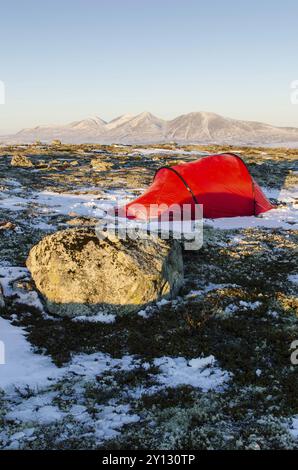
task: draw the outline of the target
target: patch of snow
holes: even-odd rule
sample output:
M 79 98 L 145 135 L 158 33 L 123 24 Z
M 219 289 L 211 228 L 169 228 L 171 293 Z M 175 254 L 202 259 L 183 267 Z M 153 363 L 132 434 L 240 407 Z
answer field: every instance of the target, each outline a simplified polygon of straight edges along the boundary
M 242 299 L 239 303 L 240 306 L 246 310 L 255 310 L 261 306 L 261 302 L 257 301 L 253 302 L 250 302 L 242 301 Z
M 107 371 L 115 368 L 123 370 L 131 370 L 138 366 L 139 362 L 137 361 L 131 356 L 126 355 L 119 359 L 113 359 L 108 355 L 101 353 L 95 353 L 90 355 L 84 354 L 79 354 L 73 357 L 72 361 L 67 367 L 67 372 L 74 373 L 83 377 L 91 379 Z
M 114 359 L 107 355 L 100 353 L 90 354 L 80 354 L 74 357 L 70 363 L 60 369 L 53 364 L 49 358 L 38 354 L 34 354 L 22 328 L 11 325 L 9 321 L 0 318 L 0 339 L 5 345 L 6 361 L 5 365 L 0 365 L 0 388 L 4 389 L 10 407 L 5 416 L 6 420 L 14 421 L 28 426 L 45 425 L 58 422 L 66 418 L 71 418 L 94 428 L 94 434 L 99 442 L 117 435 L 121 427 L 125 424 L 138 421 L 140 417 L 130 412 L 130 406 L 116 403 L 109 403 L 105 405 L 98 405 L 94 416 L 89 415 L 85 407 L 78 402 L 83 394 L 85 384 L 107 371 L 112 372 L 130 370 L 139 365 L 139 361 L 130 356 L 125 356 L 120 359 Z M 61 410 L 53 401 L 57 395 L 58 391 L 50 391 L 51 386 L 68 377 L 79 377 L 73 391 L 76 402 L 68 411 Z M 19 448 L 24 437 L 22 432 L 9 438 L 6 448 Z M 16 392 L 15 387 L 25 391 L 29 389 L 34 391 L 35 395 L 28 398 L 22 397 Z
M 267 198 L 270 198 L 278 200 L 280 202 L 284 202 L 295 203 L 295 202 L 298 197 L 298 192 L 297 188 L 286 189 L 284 188 L 281 189 L 273 188 L 262 187 L 262 191 L 263 191 Z
M 101 406 L 96 415 L 95 428 L 95 435 L 98 441 L 102 441 L 106 439 L 114 438 L 119 434 L 119 430 L 123 425 L 127 424 L 134 423 L 140 420 L 139 416 L 135 414 L 129 414 L 130 410 L 130 405 L 118 404 L 120 405 L 115 405 Z
M 41 192 L 32 192 L 27 198 L 14 196 L 8 193 L 0 198 L 0 208 L 13 211 L 24 211 L 33 204 L 35 209 L 42 215 L 60 214 L 65 215 L 74 212 L 81 216 L 90 216 L 102 218 L 107 210 L 111 209 L 115 204 L 122 205 L 133 199 L 134 195 L 124 190 L 112 190 L 108 191 L 104 194 L 100 193 L 98 196 L 93 194 L 83 194 L 61 193 L 46 190 Z
M 273 311 L 269 310 L 267 314 L 273 318 L 276 319 L 279 317 L 279 313 L 277 311 Z
M 288 429 L 288 430 L 292 436 L 296 439 L 298 439 L 298 415 L 296 416 L 295 416 L 291 419 L 291 423 Z
M 8 267 L 1 267 L 0 270 L 0 283 L 2 287 L 4 296 L 7 297 L 11 296 L 14 294 L 14 290 L 12 284 L 14 282 L 17 280 L 28 280 L 29 278 L 29 272 L 26 268 L 20 267 L 14 267 L 10 266 Z
M 171 303 L 171 301 L 164 298 L 160 300 L 161 301 L 156 302 L 156 304 L 159 308 L 160 307 L 167 305 Z
M 225 308 L 224 313 L 224 315 L 227 316 L 232 316 L 236 311 L 237 313 L 238 307 L 238 306 L 234 304 L 230 304 Z
M 56 227 L 54 225 L 46 223 L 46 222 L 35 220 L 33 224 L 32 222 L 32 226 L 35 230 L 36 229 L 47 231 L 55 231 L 56 229 Z
M 191 290 L 189 293 L 184 296 L 184 299 L 189 299 L 197 297 L 201 295 L 202 295 L 203 291 L 201 290 Z
M 210 283 L 197 290 L 193 290 L 188 293 L 188 294 L 184 296 L 184 299 L 188 299 L 200 296 L 209 292 L 219 289 L 223 289 L 233 287 L 231 288 L 240 287 L 236 284 L 229 284 L 231 283 L 223 284 Z
M 280 202 L 286 203 L 287 205 L 273 209 L 258 216 L 253 216 L 237 217 L 214 219 L 205 219 L 205 223 L 210 226 L 217 229 L 227 230 L 243 228 L 249 228 L 260 227 L 269 228 L 298 229 L 298 210 L 296 202 L 298 194 L 296 189 L 284 189 L 280 190 L 262 187 L 262 189 L 267 197 L 273 198 Z
M 14 407 L 13 411 L 8 412 L 6 415 L 6 419 L 15 421 L 16 422 L 45 424 L 45 425 L 62 420 L 66 415 L 56 406 L 51 405 L 52 399 L 49 400 L 49 404 L 41 405 L 43 404 L 38 403 L 38 400 L 33 400 L 29 399 L 23 401 L 19 404 Z
M 253 216 L 237 217 L 214 219 L 205 219 L 206 224 L 216 229 L 227 230 L 262 227 L 265 228 L 280 228 L 288 230 L 292 230 L 298 228 L 297 217 L 297 210 L 291 209 L 287 207 L 282 207 L 284 208 L 273 209 L 257 217 Z
M 26 339 L 26 332 L 21 328 L 13 326 L 9 321 L 0 317 L 0 339 L 3 343 L 5 348 L 5 364 L 0 365 L 0 388 L 4 389 L 19 386 L 30 385 L 30 387 L 38 387 L 48 385 L 50 380 L 56 379 L 61 376 L 63 370 L 57 368 L 48 357 L 33 353 L 30 343 Z
M 150 311 L 147 311 L 146 309 L 144 310 L 140 310 L 138 313 L 139 316 L 145 319 L 149 318 L 150 316 Z
M 203 358 L 199 358 L 188 360 L 182 357 L 171 358 L 169 357 L 162 357 L 154 360 L 154 364 L 160 368 L 161 372 L 157 379 L 164 385 L 168 387 L 176 387 L 180 385 L 190 385 L 201 389 L 206 392 L 207 391 L 217 389 L 221 387 L 230 379 L 230 375 L 216 366 L 216 362 L 214 356 L 210 356 Z
M 34 307 L 41 312 L 45 312 L 41 301 L 40 300 L 36 291 L 25 291 L 16 289 L 15 291 L 14 291 L 18 298 L 18 299 L 14 301 L 14 303 L 19 304 L 27 305 L 31 307 Z
M 294 284 L 298 284 L 298 274 L 293 274 L 295 275 L 289 275 L 288 278 L 289 281 Z
M 50 212 L 66 215 L 73 212 L 81 216 L 90 216 L 102 218 L 105 214 L 106 206 L 111 207 L 111 202 L 109 205 L 102 197 L 96 196 L 93 194 L 80 194 L 80 195 L 68 193 L 57 193 L 49 191 L 43 191 L 34 195 L 34 202 L 40 205 L 40 210 L 47 213 Z M 118 195 L 112 194 L 110 196 L 111 201 L 118 196 L 120 197 L 120 192 Z M 126 195 L 122 194 L 122 198 Z
M 0 285 L 2 286 L 4 297 L 14 297 L 14 303 L 27 305 L 31 307 L 34 307 L 41 312 L 45 313 L 43 306 L 36 291 L 27 290 L 13 286 L 14 282 L 18 280 L 22 281 L 22 280 L 26 281 L 30 279 L 30 275 L 29 271 L 25 268 L 21 267 L 8 267 L 0 267 Z
M 2 209 L 14 211 L 22 211 L 26 209 L 27 208 L 28 200 L 24 198 L 16 196 L 11 195 L 11 192 L 6 195 L 2 194 L 0 200 L 0 206 Z
M 116 319 L 116 315 L 102 312 L 99 313 L 91 316 L 79 316 L 72 319 L 72 321 L 79 322 L 102 323 L 109 324 L 114 323 Z
M 77 423 L 93 435 L 98 443 L 118 435 L 123 425 L 139 421 L 140 417 L 133 412 L 129 403 L 119 402 L 121 395 L 117 398 L 112 398 L 104 404 L 98 403 L 93 407 L 91 414 L 85 405 L 85 388 L 87 384 L 98 383 L 99 377 L 106 373 L 112 377 L 122 371 L 130 371 L 143 366 L 146 371 L 151 367 L 149 363 L 142 364 L 141 360 L 129 355 L 116 359 L 104 353 L 84 354 L 79 354 L 73 357 L 70 363 L 60 368 L 56 367 L 49 358 L 38 354 L 34 354 L 22 328 L 11 325 L 8 320 L 0 319 L 0 339 L 5 341 L 7 357 L 6 365 L 0 367 L 0 386 L 5 390 L 6 408 L 4 416 L 6 420 L 14 422 L 14 426 L 20 425 L 19 431 L 10 436 L 3 431 L 0 437 L 6 449 L 13 448 L 22 448 L 25 442 L 36 439 L 37 426 L 65 422 L 70 433 Z M 222 370 L 217 366 L 213 355 L 205 358 L 199 358 L 188 360 L 182 357 L 173 358 L 163 357 L 154 360 L 153 364 L 159 368 L 159 372 L 156 376 L 157 384 L 149 387 L 139 386 L 133 389 L 124 389 L 123 394 L 136 400 L 145 394 L 155 393 L 167 387 L 175 387 L 181 385 L 190 385 L 201 389 L 206 392 L 215 389 L 220 390 L 232 375 Z M 66 395 L 69 403 L 66 407 L 59 407 L 60 382 L 71 384 L 72 396 Z M 27 396 L 28 386 L 31 391 Z M 16 385 L 19 391 L 14 390 Z
M 15 179 L 11 178 L 1 178 L 0 181 L 1 184 L 5 184 L 4 185 L 9 187 L 10 188 L 8 189 L 13 188 L 13 192 L 16 188 L 21 188 L 22 186 L 20 182 Z

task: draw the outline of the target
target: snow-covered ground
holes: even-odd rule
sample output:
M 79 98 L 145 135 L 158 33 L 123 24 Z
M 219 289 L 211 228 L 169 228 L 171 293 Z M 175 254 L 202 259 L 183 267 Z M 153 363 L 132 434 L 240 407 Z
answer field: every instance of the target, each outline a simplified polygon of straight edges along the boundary
M 26 310 L 26 306 L 33 308 L 42 319 L 53 321 L 59 327 L 63 322 L 48 315 L 36 291 L 23 289 L 19 284 L 30 281 L 29 272 L 23 267 L 11 266 L 4 255 L 0 262 L 0 283 L 5 297 L 13 306 L 10 316 L 0 316 L 0 351 L 3 344 L 5 364 L 0 365 L 0 425 L 3 418 L 5 425 L 0 432 L 0 446 L 7 449 L 27 448 L 39 438 L 41 426 L 49 427 L 58 425 L 71 436 L 77 432 L 80 439 L 95 439 L 95 445 L 117 436 L 125 424 L 137 423 L 143 419 L 142 412 L 134 406 L 135 401 L 156 393 L 161 395 L 170 387 L 179 393 L 179 387 L 189 387 L 201 392 L 204 400 L 214 393 L 223 394 L 233 383 L 233 374 L 219 366 L 221 352 L 200 353 L 201 343 L 196 354 L 181 353 L 183 343 L 177 353 L 163 351 L 149 360 L 132 354 L 121 353 L 114 356 L 102 352 L 100 347 L 93 353 L 73 353 L 69 361 L 58 367 L 50 357 L 34 350 L 29 341 L 27 330 L 20 326 L 17 310 L 19 306 Z M 33 228 L 45 233 L 58 228 L 56 216 L 81 216 L 102 218 L 110 207 L 127 203 L 144 190 L 109 189 L 90 185 L 74 191 L 60 187 L 60 192 L 33 189 L 12 178 L 2 178 L 1 182 L 6 188 L 0 191 L 0 210 L 7 211 L 4 216 L 23 226 L 15 228 L 15 232 Z M 138 319 L 148 324 L 148 335 L 150 330 L 150 323 L 163 309 L 174 309 L 175 305 L 185 305 L 186 315 L 192 302 L 205 302 L 208 296 L 219 297 L 221 291 L 238 291 L 241 295 L 233 300 L 227 299 L 216 317 L 228 322 L 236 318 L 238 324 L 242 315 L 257 316 L 266 306 L 267 297 L 261 296 L 243 300 L 243 285 L 236 275 L 231 279 L 211 278 L 218 268 L 201 262 L 207 274 L 191 281 L 191 288 L 174 302 L 162 301 L 139 312 Z M 242 233 L 233 233 L 228 243 L 220 237 L 225 236 L 226 230 L 248 228 L 282 229 L 286 239 L 297 226 L 297 191 L 291 188 L 273 189 L 264 186 L 263 190 L 268 197 L 281 203 L 279 207 L 257 217 L 244 217 L 208 220 L 204 220 L 205 224 L 221 230 L 215 248 L 231 249 L 243 246 L 247 241 Z M 69 323 L 74 327 L 107 328 L 117 328 L 117 316 L 102 311 L 93 317 L 81 316 Z M 262 352 L 257 353 L 258 362 L 252 375 L 258 394 L 262 389 L 261 381 L 270 360 L 262 357 Z M 124 382 L 119 386 L 119 375 L 140 371 L 149 371 L 148 383 L 134 384 Z M 292 419 L 285 419 L 284 429 L 294 438 L 298 438 L 298 420 L 294 410 Z M 176 154 L 174 149 L 136 149 L 131 155 Z M 297 275 L 292 269 L 285 276 L 291 296 L 297 284 Z M 283 317 L 276 305 L 266 312 L 271 324 Z M 95 406 L 87 395 L 88 390 L 94 388 L 101 393 Z M 200 151 L 182 151 L 181 155 L 204 155 Z M 117 388 L 117 396 L 110 394 L 111 385 Z M 62 218 L 60 228 L 66 226 L 67 217 Z M 11 233 L 5 232 L 4 240 L 9 239 Z M 237 406 L 234 394 L 231 406 Z M 230 344 L 234 348 L 239 338 Z M 31 218 L 22 214 L 33 213 Z M 267 391 L 269 407 L 271 398 Z M 228 433 L 229 424 L 224 431 Z
M 105 312 L 100 312 L 96 315 L 88 316 L 79 316 L 75 317 L 72 321 L 79 322 L 101 323 L 109 324 L 110 323 L 114 323 L 115 319 L 116 319 L 116 315 L 112 314 L 109 314 Z
M 0 367 L 0 388 L 11 391 L 13 386 L 36 388 L 41 388 L 58 379 L 70 372 L 88 379 L 92 379 L 107 370 L 115 368 L 123 370 L 130 370 L 140 365 L 140 361 L 131 356 L 125 356 L 120 359 L 113 359 L 109 356 L 101 353 L 91 354 L 77 354 L 66 367 L 59 368 L 46 356 L 34 352 L 30 344 L 26 339 L 26 334 L 22 328 L 13 325 L 7 320 L 0 318 L 0 339 L 5 346 L 5 364 Z M 154 360 L 154 365 L 160 368 L 161 374 L 157 377 L 161 384 L 168 386 L 175 386 L 183 384 L 188 384 L 206 391 L 219 387 L 229 380 L 229 374 L 217 367 L 215 358 L 211 356 L 206 358 L 199 358 L 188 361 L 184 358 L 176 358 L 162 357 Z
M 62 371 L 55 367 L 49 357 L 33 354 L 30 344 L 26 339 L 26 334 L 22 328 L 14 326 L 7 320 L 0 317 L 0 340 L 4 345 L 4 364 L 0 365 L 0 388 L 5 389 L 12 389 L 17 386 L 42 387 L 48 384 L 50 380 L 56 379 L 60 376 Z
M 101 218 L 105 216 L 106 211 L 117 205 L 120 207 L 130 201 L 135 197 L 133 194 L 123 190 L 116 191 L 108 191 L 97 196 L 93 194 L 86 194 L 56 193 L 52 191 L 34 192 L 26 198 L 15 195 L 12 195 L 10 191 L 1 195 L 0 202 L 0 208 L 7 209 L 13 211 L 23 211 L 34 204 L 34 208 L 42 215 L 75 213 L 80 216 L 85 216 Z M 278 207 L 256 217 L 252 216 L 214 219 L 205 219 L 205 223 L 217 229 L 232 229 L 256 227 L 273 228 L 293 229 L 297 228 L 298 218 L 298 208 L 297 203 L 298 193 L 297 189 L 283 189 L 280 191 L 262 187 L 264 193 L 271 198 L 285 205 Z M 45 230 L 52 227 L 46 224 L 44 226 Z M 150 226 L 154 229 L 155 222 L 151 222 Z
M 297 188 L 292 190 L 288 189 L 277 190 L 264 187 L 262 189 L 267 197 L 275 200 L 281 203 L 285 203 L 285 205 L 271 210 L 256 217 L 255 216 L 243 217 L 223 218 L 211 220 L 206 218 L 206 223 L 217 229 L 231 229 L 261 227 L 268 228 L 298 229 L 298 205 L 297 200 L 298 196 L 298 192 Z
M 121 399 L 112 399 L 102 405 L 97 405 L 97 409 L 91 413 L 87 408 L 84 396 L 85 387 L 89 386 L 98 381 L 99 377 L 108 372 L 111 377 L 116 373 L 133 370 L 139 367 L 148 368 L 149 364 L 130 356 L 114 359 L 104 353 L 86 354 L 79 354 L 73 357 L 69 364 L 59 368 L 53 364 L 50 358 L 34 352 L 26 339 L 26 335 L 22 328 L 13 325 L 7 320 L 0 318 L 0 339 L 5 346 L 5 364 L 0 366 L 0 387 L 4 392 L 6 407 L 3 415 L 5 420 L 12 421 L 19 430 L 11 434 L 5 431 L 0 432 L 0 439 L 4 444 L 4 448 L 11 449 L 17 449 L 37 439 L 37 428 L 42 425 L 51 425 L 59 423 L 64 420 L 68 422 L 68 428 L 80 426 L 91 434 L 97 445 L 107 439 L 117 436 L 122 426 L 129 423 L 136 422 L 141 418 L 131 410 L 130 405 L 121 403 Z M 213 356 L 194 359 L 188 361 L 184 357 L 177 358 L 161 357 L 152 362 L 160 369 L 160 373 L 156 377 L 156 385 L 148 388 L 127 389 L 126 393 L 132 397 L 139 398 L 144 395 L 156 392 L 166 387 L 175 387 L 184 384 L 199 388 L 206 392 L 212 390 L 219 389 L 230 380 L 229 374 L 218 367 Z M 72 399 L 68 396 L 71 402 L 76 403 L 63 410 L 56 403 L 59 386 L 64 383 L 71 383 L 72 391 Z
M 296 416 L 292 418 L 289 428 L 289 431 L 290 433 L 293 437 L 298 439 L 298 416 Z
M 154 364 L 160 368 L 161 372 L 159 379 L 160 382 L 167 386 L 176 387 L 183 384 L 189 385 L 200 388 L 205 392 L 217 388 L 223 384 L 228 382 L 229 378 L 229 374 L 215 366 L 216 362 L 214 356 L 210 356 L 205 358 L 198 358 L 187 360 L 183 357 L 177 358 L 164 357 L 155 359 Z
M 72 211 L 81 216 L 103 217 L 104 211 L 112 207 L 117 203 L 123 205 L 134 197 L 123 190 L 117 191 L 107 191 L 105 195 L 97 196 L 93 194 L 85 194 L 59 193 L 51 191 L 33 192 L 26 197 L 12 195 L 10 191 L 1 195 L 0 202 L 0 208 L 15 211 L 25 211 L 29 206 L 34 205 L 36 209 L 41 215 L 58 214 L 62 214 L 66 215 Z
M 6 421 L 14 422 L 14 432 L 0 431 L 0 441 L 5 449 L 18 449 L 37 439 L 38 429 L 41 425 L 49 426 L 67 422 L 70 430 L 74 432 L 75 426 L 80 426 L 86 433 L 90 432 L 97 445 L 105 440 L 117 436 L 121 428 L 126 424 L 137 422 L 140 418 L 131 408 L 129 403 L 123 403 L 121 396 L 96 407 L 96 413 L 89 411 L 84 397 L 85 388 L 97 383 L 99 378 L 107 373 L 112 377 L 120 372 L 131 371 L 138 368 L 150 369 L 150 364 L 129 355 L 116 359 L 107 354 L 101 353 L 74 355 L 70 362 L 58 368 L 49 357 L 36 352 L 28 341 L 26 331 L 9 320 L 0 317 L 0 341 L 3 346 L 3 356 L 0 362 L 0 391 L 4 392 L 5 406 L 2 416 Z M 151 363 L 160 370 L 155 376 L 155 385 L 132 388 L 126 388 L 125 395 L 134 399 L 160 391 L 167 387 L 175 387 L 183 385 L 190 385 L 205 392 L 212 390 L 220 390 L 230 381 L 231 375 L 219 368 L 214 357 L 210 356 L 188 360 L 183 357 L 158 357 Z M 0 285 L 6 299 L 12 299 L 16 306 L 18 302 L 37 308 L 44 314 L 42 305 L 35 291 L 25 291 L 17 285 L 19 281 L 27 281 L 30 277 L 26 268 L 18 267 L 0 267 Z M 57 405 L 58 391 L 64 384 L 71 384 L 71 405 L 63 409 Z M 76 318 L 75 322 L 113 323 L 116 316 L 102 312 L 92 318 L 80 317 Z M 165 304 L 160 301 L 160 306 Z

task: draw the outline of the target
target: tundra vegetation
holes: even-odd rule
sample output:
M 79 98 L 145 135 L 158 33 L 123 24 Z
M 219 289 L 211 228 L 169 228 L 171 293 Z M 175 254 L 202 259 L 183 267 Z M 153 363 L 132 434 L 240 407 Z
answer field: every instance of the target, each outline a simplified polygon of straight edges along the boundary
M 104 321 L 74 321 L 69 318 L 58 318 L 48 312 L 28 273 L 9 277 L 10 266 L 24 268 L 30 249 L 46 235 L 71 227 L 93 226 L 96 221 L 96 215 L 82 211 L 80 200 L 89 209 L 99 201 L 108 201 L 116 195 L 135 197 L 150 183 L 158 167 L 198 159 L 198 153 L 238 152 L 246 162 L 252 175 L 272 196 L 270 200 L 286 211 L 293 200 L 277 200 L 281 190 L 291 195 L 297 183 L 297 150 L 283 149 L 165 144 L 145 146 L 95 145 L 65 145 L 57 140 L 51 144 L 0 146 L 0 284 L 4 285 L 1 317 L 27 333 L 26 338 L 36 354 L 48 356 L 63 373 L 45 387 L 25 386 L 0 392 L 0 448 L 57 449 L 101 448 L 108 449 L 298 449 L 298 430 L 293 429 L 293 418 L 298 416 L 298 397 L 297 390 L 298 366 L 291 363 L 291 344 L 298 339 L 297 262 L 297 232 L 294 219 L 287 217 L 282 225 L 229 228 L 206 228 L 206 238 L 201 250 L 183 252 L 185 283 L 180 293 L 174 300 L 152 304 L 144 310 Z M 215 357 L 214 377 L 222 371 L 225 379 L 215 387 L 198 386 L 193 380 L 197 370 L 204 376 L 204 367 L 197 369 L 192 359 Z M 66 368 L 71 361 L 101 353 L 112 363 L 94 374 Z M 175 359 L 167 381 L 157 358 Z M 179 367 L 183 367 L 187 378 L 177 383 L 173 378 Z M 40 411 L 49 410 L 45 420 Z M 123 366 L 130 357 L 130 366 Z

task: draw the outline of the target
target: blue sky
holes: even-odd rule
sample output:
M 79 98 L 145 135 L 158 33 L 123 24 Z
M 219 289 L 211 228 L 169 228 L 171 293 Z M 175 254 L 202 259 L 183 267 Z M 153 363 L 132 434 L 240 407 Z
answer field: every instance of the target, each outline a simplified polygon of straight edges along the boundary
M 147 110 L 166 119 L 192 111 L 210 111 L 239 119 L 258 120 L 280 125 L 298 126 L 298 107 L 290 103 L 291 82 L 298 79 L 298 0 L 278 2 L 263 0 L 238 1 L 226 0 L 203 1 L 199 0 L 95 0 L 2 0 L 0 6 L 0 79 L 6 84 L 6 105 L 0 105 L 0 134 L 40 124 L 62 123 L 95 115 L 109 120 L 123 113 L 135 114 Z

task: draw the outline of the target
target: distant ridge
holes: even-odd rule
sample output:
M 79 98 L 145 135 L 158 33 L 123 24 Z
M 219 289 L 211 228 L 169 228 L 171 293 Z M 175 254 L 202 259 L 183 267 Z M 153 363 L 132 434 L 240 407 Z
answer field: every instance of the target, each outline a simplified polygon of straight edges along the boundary
M 116 118 L 109 122 L 104 121 L 99 116 L 57 126 L 40 126 L 33 128 L 23 129 L 15 135 L 0 137 L 0 141 L 4 143 L 29 143 L 39 140 L 46 142 L 58 139 L 66 143 L 104 143 L 141 144 L 160 143 L 172 141 L 179 143 L 199 143 L 261 145 L 272 145 L 276 144 L 298 146 L 298 128 L 288 127 L 278 127 L 258 122 L 231 119 L 211 112 L 194 112 L 182 115 L 170 120 L 163 120 L 148 112 L 144 112 L 135 116 L 127 114 Z

